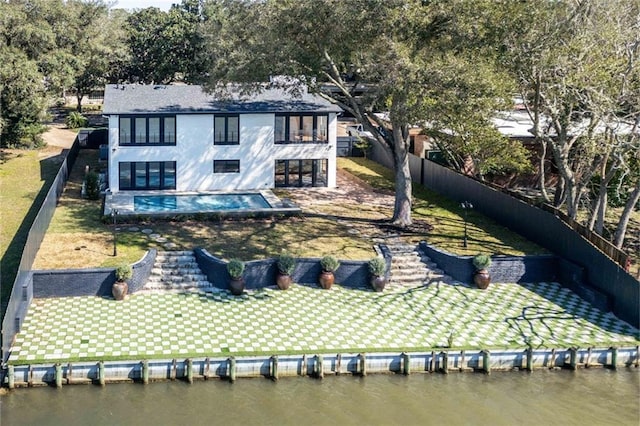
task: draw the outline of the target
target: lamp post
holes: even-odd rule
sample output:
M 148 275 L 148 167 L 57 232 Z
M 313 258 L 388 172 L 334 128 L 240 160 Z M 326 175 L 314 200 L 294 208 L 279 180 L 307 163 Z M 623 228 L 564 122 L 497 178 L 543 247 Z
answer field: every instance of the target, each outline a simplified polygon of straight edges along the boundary
M 117 255 L 117 247 L 116 228 L 117 220 L 116 220 L 118 212 L 118 210 L 116 209 L 112 209 L 111 213 L 113 220 L 113 256 L 116 257 Z
M 468 210 L 473 208 L 473 204 L 467 201 L 465 201 L 461 203 L 461 206 L 464 212 L 463 218 L 464 222 L 464 233 L 463 248 L 467 248 L 467 214 Z

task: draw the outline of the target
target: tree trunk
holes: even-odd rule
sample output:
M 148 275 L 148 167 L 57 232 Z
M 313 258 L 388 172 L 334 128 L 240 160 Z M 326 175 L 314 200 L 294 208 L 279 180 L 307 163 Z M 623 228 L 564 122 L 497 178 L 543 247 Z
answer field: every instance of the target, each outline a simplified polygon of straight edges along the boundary
M 393 131 L 394 145 L 393 153 L 394 159 L 395 181 L 395 198 L 394 211 L 392 219 L 393 224 L 401 226 L 408 226 L 412 224 L 411 211 L 412 184 L 409 163 L 409 159 L 407 145 L 404 140 L 402 130 L 394 127 Z
M 82 113 L 82 102 L 84 95 L 79 93 L 78 93 L 76 97 L 77 97 L 77 111 L 80 113 Z
M 618 248 L 622 248 L 628 224 L 631 215 L 634 210 L 636 205 L 640 199 L 640 181 L 638 181 L 634 190 L 630 196 L 626 204 L 617 226 L 615 233 L 615 239 L 614 243 Z
M 538 184 L 543 198 L 545 202 L 549 203 L 550 199 L 549 195 L 546 189 L 546 172 L 545 167 L 547 147 L 547 142 L 543 139 L 538 139 L 542 148 L 542 152 L 540 157 L 539 166 L 539 177 Z
M 556 184 L 553 203 L 554 207 L 558 208 L 559 207 L 564 203 L 565 195 L 565 190 L 564 179 L 562 175 L 559 175 Z

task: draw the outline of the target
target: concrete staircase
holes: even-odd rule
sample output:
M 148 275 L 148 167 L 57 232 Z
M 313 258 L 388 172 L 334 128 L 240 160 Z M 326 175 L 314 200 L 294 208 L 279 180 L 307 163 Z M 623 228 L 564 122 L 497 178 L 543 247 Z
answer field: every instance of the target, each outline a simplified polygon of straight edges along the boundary
M 160 291 L 210 291 L 212 286 L 200 269 L 192 251 L 158 251 L 154 265 L 148 280 L 141 291 L 155 292 Z
M 411 287 L 415 287 L 427 284 L 433 281 L 439 281 L 447 277 L 442 270 L 425 255 L 420 251 L 417 245 L 402 244 L 401 243 L 386 245 L 392 254 L 391 271 L 389 284 L 394 286 Z

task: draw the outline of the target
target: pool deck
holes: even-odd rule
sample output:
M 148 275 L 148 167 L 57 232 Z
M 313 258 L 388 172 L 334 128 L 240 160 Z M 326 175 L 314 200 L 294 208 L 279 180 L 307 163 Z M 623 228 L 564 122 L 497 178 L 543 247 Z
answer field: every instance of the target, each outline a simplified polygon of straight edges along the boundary
M 184 214 L 209 213 L 213 213 L 230 216 L 256 214 L 259 215 L 282 214 L 297 214 L 301 212 L 301 209 L 289 200 L 282 200 L 275 195 L 271 190 L 247 191 L 215 191 L 193 192 L 183 192 L 167 190 L 159 190 L 155 191 L 120 191 L 116 193 L 105 193 L 104 216 L 110 216 L 114 210 L 117 211 L 118 216 L 133 216 L 137 215 L 150 216 L 160 216 Z M 259 209 L 225 210 L 212 210 L 208 211 L 194 210 L 147 212 L 140 213 L 135 211 L 134 206 L 134 197 L 139 196 L 148 196 L 169 195 L 173 196 L 200 195 L 222 195 L 225 194 L 261 194 L 270 206 L 269 208 Z

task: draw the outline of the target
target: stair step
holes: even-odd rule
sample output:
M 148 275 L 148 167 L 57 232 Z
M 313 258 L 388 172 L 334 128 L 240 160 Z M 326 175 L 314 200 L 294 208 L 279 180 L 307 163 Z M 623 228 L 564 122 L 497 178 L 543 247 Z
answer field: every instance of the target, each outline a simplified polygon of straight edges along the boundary
M 200 268 L 191 267 L 185 268 L 169 268 L 161 266 L 152 268 L 151 273 L 153 274 L 164 275 L 191 274 L 202 274 Z
M 161 276 L 157 275 L 151 275 L 148 280 L 150 282 L 158 283 L 156 282 L 174 283 L 189 282 L 202 281 L 206 280 L 206 276 L 202 274 L 197 275 L 171 275 L 169 276 L 165 275 Z
M 180 263 L 190 262 L 191 263 L 195 263 L 195 258 L 193 255 L 167 256 L 163 256 L 157 255 L 155 261 L 157 263 L 167 263 L 171 264 Z

